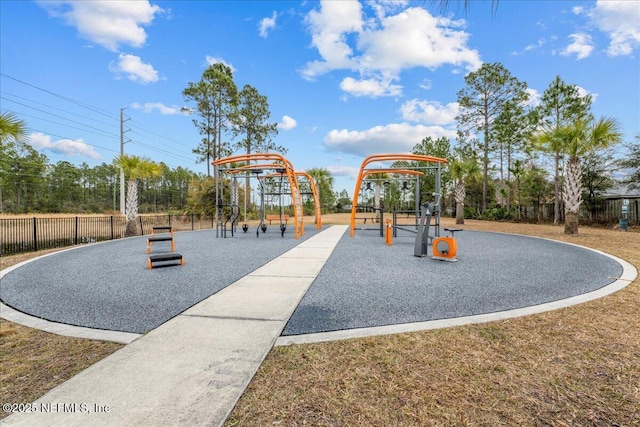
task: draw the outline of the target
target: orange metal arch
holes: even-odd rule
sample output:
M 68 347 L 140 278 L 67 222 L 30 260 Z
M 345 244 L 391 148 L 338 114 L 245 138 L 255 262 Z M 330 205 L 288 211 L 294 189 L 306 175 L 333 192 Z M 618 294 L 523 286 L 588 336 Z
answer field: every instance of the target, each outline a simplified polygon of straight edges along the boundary
M 414 175 L 424 175 L 424 172 L 408 169 L 398 169 L 389 168 L 385 169 L 381 169 L 363 170 L 363 177 L 374 174 L 381 173 L 399 174 Z
M 311 175 L 306 172 L 302 171 L 303 172 L 296 172 L 296 175 L 306 177 L 310 185 L 314 200 L 314 206 L 316 229 L 320 230 L 322 225 L 321 208 L 319 195 L 315 181 Z
M 350 219 L 350 236 L 353 237 L 355 233 L 356 210 L 358 193 L 364 177 L 369 174 L 380 173 L 392 173 L 393 168 L 389 168 L 373 170 L 366 170 L 367 165 L 375 162 L 392 161 L 416 161 L 434 163 L 447 163 L 446 159 L 424 155 L 408 154 L 400 154 L 380 154 L 372 155 L 364 159 L 360 168 L 353 195 Z M 394 169 L 397 171 L 402 169 Z M 406 171 L 402 173 L 407 173 Z
M 250 153 L 213 160 L 212 165 L 216 167 L 233 163 L 257 161 L 278 161 L 282 164 L 271 164 L 271 169 L 285 169 L 290 186 L 292 199 L 294 222 L 294 236 L 297 240 L 300 236 L 304 236 L 304 227 L 302 211 L 302 201 L 296 174 L 291 162 L 281 155 L 276 153 Z M 264 169 L 268 165 L 262 165 Z
M 322 225 L 321 208 L 318 191 L 313 177 L 304 171 L 298 171 L 294 174 L 298 177 L 304 177 L 308 180 L 312 193 L 314 201 L 314 209 L 316 228 L 320 230 Z M 277 170 L 285 170 L 285 165 L 277 163 L 271 163 L 269 164 L 255 164 L 238 166 L 231 170 L 225 171 L 226 173 L 233 174 L 238 174 L 243 172 L 247 172 L 251 170 L 260 170 L 264 169 Z M 276 173 L 277 174 L 268 174 L 263 176 L 264 178 L 271 177 L 276 177 L 280 175 Z

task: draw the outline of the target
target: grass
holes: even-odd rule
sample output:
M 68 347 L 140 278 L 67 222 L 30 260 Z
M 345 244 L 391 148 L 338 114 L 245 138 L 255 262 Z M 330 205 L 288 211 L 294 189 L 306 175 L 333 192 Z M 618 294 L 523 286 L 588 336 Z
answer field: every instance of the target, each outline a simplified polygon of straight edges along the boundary
M 639 426 L 640 401 L 640 284 L 637 279 L 630 286 L 610 296 L 571 308 L 515 319 L 446 329 L 324 343 L 278 347 L 272 350 L 226 422 L 226 426 L 367 425 L 468 425 Z M 28 403 L 86 367 L 121 347 L 117 344 L 56 336 L 3 321 L 0 325 L 0 402 L 5 403 Z M 640 268 L 640 233 L 581 227 L 579 236 L 564 236 L 562 227 L 473 221 L 468 221 L 463 228 L 518 233 L 550 238 L 596 248 L 620 257 Z M 2 257 L 2 268 L 33 255 Z M 345 222 L 344 216 L 323 216 L 323 224 Z
M 307 425 L 322 426 L 345 425 L 373 426 L 392 425 L 457 425 L 480 426 L 519 425 L 586 426 L 640 426 L 640 286 L 637 280 L 625 289 L 605 298 L 558 311 L 497 322 L 438 330 L 316 344 L 296 345 L 274 348 L 227 420 L 226 425 Z M 603 250 L 640 266 L 640 233 L 582 227 L 580 236 L 564 236 L 562 227 L 468 221 L 463 228 L 519 233 L 561 240 Z M 444 225 L 454 225 L 445 219 Z

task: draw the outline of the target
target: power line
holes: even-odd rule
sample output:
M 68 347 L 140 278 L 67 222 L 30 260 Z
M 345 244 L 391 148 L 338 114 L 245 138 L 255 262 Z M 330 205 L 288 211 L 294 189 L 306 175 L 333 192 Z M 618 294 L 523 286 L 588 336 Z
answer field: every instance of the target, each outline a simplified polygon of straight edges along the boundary
M 6 110 L 18 114 L 22 116 L 34 118 L 43 121 L 64 126 L 69 128 L 76 129 L 91 133 L 102 136 L 109 137 L 113 137 L 117 139 L 118 135 L 113 133 L 109 133 L 106 131 L 90 126 L 85 125 L 79 122 L 74 121 L 66 119 L 63 117 L 48 113 L 42 110 L 36 109 L 38 111 L 58 117 L 69 121 L 73 123 L 77 123 L 81 125 L 86 126 L 88 129 L 70 125 L 36 116 L 16 110 Z M 94 128 L 96 131 L 89 130 Z M 26 106 L 29 108 L 34 108 L 30 107 Z
M 4 94 L 4 95 L 20 99 L 24 101 L 30 102 L 40 106 L 47 107 L 51 109 L 56 110 L 72 115 L 85 119 L 93 121 L 109 126 L 113 126 L 113 123 L 109 123 L 102 121 L 89 117 L 81 115 L 71 111 L 66 110 L 53 106 L 49 105 L 27 98 L 13 94 L 0 90 L 0 94 Z M 15 102 L 17 101 L 6 98 L 8 101 Z
M 44 107 L 59 111 L 109 126 L 109 123 L 75 113 L 59 108 L 41 103 L 37 101 L 5 92 L 0 92 L 6 96 L 0 96 L 4 100 L 38 111 L 85 127 L 86 128 L 79 128 L 71 125 L 50 120 L 40 117 L 23 113 L 22 115 L 55 124 L 92 133 L 100 136 L 117 138 L 120 136 L 105 130 L 77 121 L 68 118 L 6 97 L 7 96 L 16 98 Z M 4 73 L 0 73 L 0 75 L 24 85 L 38 90 L 73 104 L 105 116 L 111 119 L 118 120 L 118 118 L 98 108 L 85 103 L 51 91 L 8 75 Z M 136 144 L 143 146 L 155 152 L 164 154 L 178 160 L 186 160 L 192 162 L 195 160 L 180 153 L 158 148 L 155 146 L 145 144 L 139 141 L 130 141 Z M 174 144 L 189 148 L 180 142 L 136 124 L 129 123 L 129 126 Z M 74 138 L 65 137 L 41 130 L 39 132 L 66 139 L 74 140 Z M 98 148 L 118 153 L 118 151 L 92 144 L 86 144 Z
M 110 118 L 118 120 L 118 118 L 104 111 L 90 105 L 56 93 L 26 82 L 1 72 L 0 71 L 0 75 L 17 82 L 36 89 L 74 104 L 83 107 Z

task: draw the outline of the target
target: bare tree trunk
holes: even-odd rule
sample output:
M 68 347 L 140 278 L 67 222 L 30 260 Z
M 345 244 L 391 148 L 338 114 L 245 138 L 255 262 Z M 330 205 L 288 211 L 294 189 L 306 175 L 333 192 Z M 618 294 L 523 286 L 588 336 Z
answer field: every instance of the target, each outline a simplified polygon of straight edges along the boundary
M 568 211 L 565 214 L 565 221 L 564 234 L 571 235 L 577 235 L 579 226 L 578 218 L 578 214 L 574 212 Z
M 454 197 L 456 201 L 456 224 L 460 225 L 464 223 L 464 200 L 466 196 L 466 189 L 464 183 L 460 180 L 455 186 L 455 192 Z
M 137 228 L 136 219 L 138 215 L 138 200 L 137 181 L 129 179 L 128 184 L 126 202 L 125 209 L 126 221 L 125 237 L 134 236 L 138 235 Z
M 464 203 L 456 203 L 456 224 L 459 225 L 463 225 L 464 223 Z
M 564 234 L 578 235 L 578 218 L 580 206 L 582 202 L 582 173 L 580 161 L 577 157 L 571 157 L 567 163 L 563 194 L 565 209 L 565 227 Z
M 554 187 L 554 191 L 555 195 L 554 200 L 554 225 L 559 225 L 561 220 L 561 200 L 562 196 L 560 175 L 559 170 L 559 165 L 560 157 L 559 153 L 556 153 L 555 158 L 555 166 Z

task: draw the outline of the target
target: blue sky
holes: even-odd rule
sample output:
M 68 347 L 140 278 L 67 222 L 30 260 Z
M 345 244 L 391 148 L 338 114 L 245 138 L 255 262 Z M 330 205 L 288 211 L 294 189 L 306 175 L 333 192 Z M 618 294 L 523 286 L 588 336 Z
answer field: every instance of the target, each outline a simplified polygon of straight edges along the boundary
M 30 143 L 54 163 L 63 160 L 92 165 L 111 161 L 119 152 L 119 110 L 125 107 L 127 152 L 204 173 L 207 165 L 197 164 L 191 151 L 201 140 L 189 117 L 179 112 L 186 104 L 181 94 L 188 83 L 198 81 L 207 65 L 220 61 L 232 67 L 238 88 L 250 84 L 269 99 L 272 121 L 280 125 L 275 142 L 288 148 L 287 158 L 301 171 L 313 167 L 329 168 L 336 180 L 335 190 L 353 191 L 354 177 L 365 155 L 389 152 L 408 152 L 426 136 L 455 138 L 456 93 L 464 87 L 464 76 L 486 62 L 500 62 L 516 77 L 528 84 L 533 104 L 557 75 L 594 97 L 594 115 L 618 118 L 628 142 L 640 131 L 640 1 L 500 1 L 493 16 L 490 2 L 472 1 L 466 13 L 454 0 L 442 14 L 432 1 L 161 1 L 0 1 L 0 107 L 22 116 L 31 130 Z

